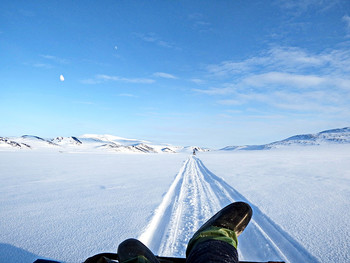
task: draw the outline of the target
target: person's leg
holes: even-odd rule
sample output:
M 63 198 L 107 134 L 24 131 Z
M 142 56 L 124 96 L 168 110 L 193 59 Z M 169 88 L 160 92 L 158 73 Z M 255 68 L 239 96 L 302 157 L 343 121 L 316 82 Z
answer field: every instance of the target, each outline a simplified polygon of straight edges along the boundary
M 237 238 L 243 231 L 250 221 L 252 214 L 252 210 L 250 206 L 243 202 L 237 202 L 229 205 L 221 210 L 211 218 L 197 231 L 189 242 L 186 253 L 187 263 L 207 263 L 211 262 L 220 263 L 238 263 L 237 243 L 238 244 Z
M 122 263 L 159 263 L 158 259 L 155 256 L 143 243 L 138 240 L 134 239 L 128 239 L 124 241 L 118 246 L 118 255 L 119 259 L 118 261 Z
M 83 262 L 85 263 L 103 263 L 116 262 L 112 260 L 117 260 L 118 258 L 116 253 L 100 253 L 95 255 L 91 257 L 90 257 Z
M 238 263 L 238 255 L 237 251 L 235 247 L 223 241 L 217 240 L 207 240 L 200 243 L 193 249 L 191 251 L 187 257 L 186 263 L 204 263 L 208 262 L 223 263 Z
M 111 263 L 116 262 L 117 259 L 121 263 L 159 263 L 158 259 L 155 256 L 144 244 L 139 241 L 135 239 L 127 239 L 121 243 L 118 247 L 118 253 L 101 253 L 93 256 L 87 259 L 84 263 Z

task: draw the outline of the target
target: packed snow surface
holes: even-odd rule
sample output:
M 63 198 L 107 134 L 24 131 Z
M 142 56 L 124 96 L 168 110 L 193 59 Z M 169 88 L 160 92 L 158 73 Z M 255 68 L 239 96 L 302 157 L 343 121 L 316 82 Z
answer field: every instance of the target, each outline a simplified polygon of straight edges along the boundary
M 350 262 L 350 238 L 350 147 L 346 145 L 301 147 L 266 151 L 205 152 L 194 156 L 182 153 L 173 154 L 63 153 L 48 151 L 0 151 L 0 262 L 32 262 L 38 258 L 47 258 L 67 262 L 81 262 L 91 255 L 102 252 L 115 252 L 119 243 L 127 238 L 139 238 L 157 254 L 167 256 L 184 256 L 187 242 L 194 232 L 217 211 L 233 201 L 245 201 L 250 203 L 253 209 L 253 219 L 239 239 L 238 248 L 241 260 L 284 260 L 288 262 Z

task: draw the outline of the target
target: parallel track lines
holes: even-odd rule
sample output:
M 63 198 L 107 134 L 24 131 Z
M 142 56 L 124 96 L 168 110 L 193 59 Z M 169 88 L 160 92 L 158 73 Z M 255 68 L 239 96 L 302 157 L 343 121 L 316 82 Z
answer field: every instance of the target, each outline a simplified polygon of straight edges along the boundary
M 201 160 L 196 157 L 192 156 L 186 160 L 155 213 L 149 224 L 139 239 L 149 247 L 157 254 L 162 256 L 185 257 L 187 243 L 194 233 L 202 224 L 223 207 L 235 201 L 244 201 L 250 203 L 246 198 L 229 185 L 221 178 L 218 177 L 206 168 Z M 283 260 L 287 262 L 318 262 L 315 258 L 255 206 L 251 204 L 254 212 L 252 221 L 239 239 L 239 245 L 238 247 L 241 260 L 258 260 L 262 261 Z

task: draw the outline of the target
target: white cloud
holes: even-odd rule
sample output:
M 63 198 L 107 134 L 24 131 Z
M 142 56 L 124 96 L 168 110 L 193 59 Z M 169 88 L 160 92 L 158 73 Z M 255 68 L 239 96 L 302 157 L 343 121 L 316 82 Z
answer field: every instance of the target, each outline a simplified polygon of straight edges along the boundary
M 207 71 L 213 76 L 228 77 L 239 74 L 263 73 L 273 71 L 280 71 L 294 73 L 300 73 L 318 70 L 321 73 L 330 73 L 334 72 L 337 73 L 350 72 L 350 50 L 346 49 L 326 51 L 318 54 L 309 53 L 302 49 L 293 47 L 274 47 L 264 52 L 259 56 L 252 57 L 241 61 L 224 61 L 218 64 L 212 64 L 207 66 Z
M 66 64 L 70 62 L 66 59 L 65 59 L 50 55 L 40 55 L 40 56 L 44 62 L 41 61 L 37 63 L 27 63 L 25 64 L 30 65 L 37 68 L 41 68 L 50 69 L 55 67 L 55 64 Z
M 188 18 L 193 24 L 193 29 L 197 30 L 200 32 L 206 32 L 209 30 L 211 30 L 211 23 L 207 21 L 206 17 L 203 14 L 199 13 L 193 13 L 189 15 L 188 14 Z
M 233 95 L 232 98 L 217 100 L 217 103 L 222 105 L 235 107 L 236 106 L 246 105 L 246 109 L 256 104 L 265 105 L 264 109 L 272 109 L 296 112 L 307 114 L 313 114 L 317 113 L 322 114 L 334 114 L 343 113 L 350 114 L 350 110 L 348 104 L 350 97 L 349 93 L 331 93 L 328 91 L 312 91 L 300 93 L 301 92 L 281 91 L 277 91 L 268 93 L 250 92 L 246 93 L 238 92 Z
M 53 68 L 53 66 L 49 64 L 43 63 L 34 63 L 33 66 L 34 67 L 40 68 L 44 68 L 48 69 Z
M 199 84 L 204 84 L 205 82 L 205 80 L 197 78 L 194 78 L 190 79 L 190 81 L 196 84 L 201 85 Z
M 213 101 L 224 109 L 239 110 L 245 113 L 254 112 L 258 115 L 262 113 L 287 116 L 295 116 L 291 118 L 299 118 L 339 120 L 346 120 L 350 118 L 350 49 L 330 49 L 317 53 L 312 53 L 302 49 L 293 47 L 273 47 L 258 56 L 254 56 L 243 60 L 225 61 L 207 66 L 207 74 L 203 78 L 213 85 L 212 87 L 192 89 L 198 94 L 211 96 Z
M 333 93 L 333 94 L 328 91 L 312 91 L 310 92 L 301 93 L 289 92 L 277 92 L 270 94 L 272 101 L 270 101 L 272 105 L 278 108 L 288 110 L 309 112 L 316 112 L 328 114 L 331 113 L 343 112 L 345 111 L 349 112 L 349 108 L 347 106 L 347 100 L 350 96 L 347 94 Z
M 333 81 L 335 85 L 348 82 L 350 73 L 350 49 L 342 49 L 328 50 L 317 54 L 308 52 L 302 49 L 293 47 L 273 47 L 260 55 L 239 61 L 226 61 L 216 64 L 208 65 L 206 69 L 209 73 L 211 78 L 234 78 L 236 84 L 245 79 L 249 80 L 253 83 L 258 81 L 262 81 L 260 87 L 264 83 L 268 84 L 273 82 L 283 84 L 283 78 L 286 85 L 290 80 L 290 84 L 294 84 L 298 86 L 312 86 L 322 84 Z
M 324 114 L 328 116 L 350 116 L 350 110 L 349 104 L 350 98 L 350 50 L 346 49 L 328 50 L 317 54 L 308 52 L 299 48 L 289 47 L 274 47 L 265 52 L 260 56 L 253 57 L 239 61 L 226 61 L 207 67 L 211 81 L 219 81 L 216 87 L 201 89 L 193 89 L 195 92 L 215 97 L 217 103 L 232 109 L 262 109 L 270 111 L 292 112 L 305 115 L 312 114 Z M 221 83 L 223 78 L 227 82 Z
M 251 70 L 257 65 L 262 63 L 258 63 L 252 59 L 247 59 L 247 60 L 239 62 L 229 61 L 224 61 L 219 64 L 212 64 L 207 66 L 207 71 L 215 76 L 224 76 L 236 74 L 246 72 Z
M 223 87 L 221 88 L 217 88 L 199 89 L 193 89 L 193 91 L 204 94 L 211 95 L 227 95 L 235 93 L 235 88 L 231 87 Z
M 350 16 L 346 15 L 344 16 L 343 16 L 342 20 L 344 21 L 346 25 L 347 37 L 350 37 Z
M 108 81 L 118 81 L 130 83 L 148 84 L 154 83 L 155 81 L 156 80 L 145 78 L 126 78 L 117 76 L 101 75 L 97 75 L 96 78 L 101 80 Z
M 155 80 L 147 78 L 128 78 L 117 76 L 113 76 L 101 74 L 100 75 L 96 75 L 95 78 L 86 79 L 81 81 L 81 83 L 86 84 L 97 84 L 102 83 L 108 81 L 113 81 L 129 83 L 142 84 L 151 84 L 155 82 Z
M 159 46 L 169 48 L 175 48 L 175 46 L 171 43 L 162 39 L 157 34 L 153 33 L 149 33 L 147 34 L 135 34 L 136 36 L 146 42 L 153 43 Z
M 234 99 L 228 99 L 226 100 L 219 100 L 218 102 L 219 104 L 232 106 L 235 105 L 233 106 L 241 105 L 245 103 L 245 101 Z
M 267 53 L 265 57 L 265 61 L 270 61 L 270 66 L 274 65 L 278 67 L 282 67 L 291 70 L 296 67 L 296 69 L 304 69 L 310 67 L 316 67 L 324 65 L 327 61 L 324 55 L 320 54 L 319 55 L 309 54 L 305 51 L 299 48 L 291 47 L 275 47 L 270 49 Z
M 49 55 L 40 55 L 40 57 L 45 58 L 43 59 L 49 60 L 56 63 L 63 64 L 67 64 L 68 62 L 68 60 L 66 59 L 55 56 Z
M 270 72 L 263 74 L 255 75 L 248 77 L 243 80 L 244 84 L 249 86 L 262 87 L 277 86 L 281 87 L 285 86 L 290 87 L 301 88 L 314 87 L 318 87 L 328 81 L 324 78 L 313 75 L 306 75 L 294 74 L 279 72 Z
M 350 25 L 350 17 L 348 15 L 344 15 L 346 16 L 343 16 L 343 20 L 346 24 L 349 29 Z
M 162 78 L 173 79 L 177 79 L 177 77 L 171 74 L 162 72 L 157 72 L 153 74 L 153 76 Z
M 343 0 L 276 0 L 276 3 L 282 8 L 292 12 L 296 15 L 301 15 L 302 13 L 307 11 L 311 9 L 311 8 L 315 8 L 317 10 L 324 11 L 329 9 L 336 5 Z

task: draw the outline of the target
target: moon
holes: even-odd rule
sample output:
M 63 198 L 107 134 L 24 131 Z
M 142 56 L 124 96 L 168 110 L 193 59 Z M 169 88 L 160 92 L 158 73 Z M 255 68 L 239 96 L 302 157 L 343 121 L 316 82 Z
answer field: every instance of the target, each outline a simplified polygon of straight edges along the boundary
M 115 45 L 114 48 L 116 51 L 118 48 L 118 46 Z
M 60 81 L 64 82 L 62 81 L 64 81 L 64 76 L 62 75 L 60 75 Z

